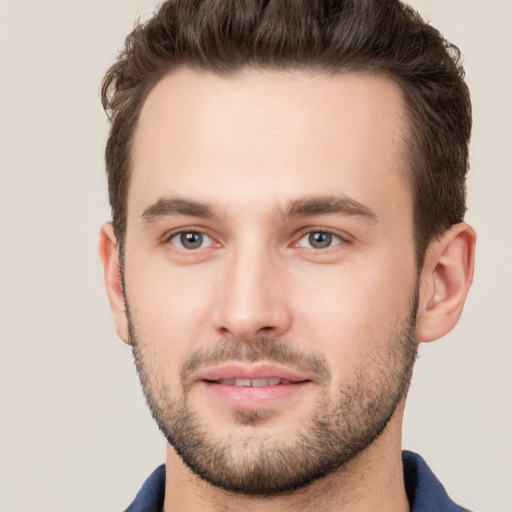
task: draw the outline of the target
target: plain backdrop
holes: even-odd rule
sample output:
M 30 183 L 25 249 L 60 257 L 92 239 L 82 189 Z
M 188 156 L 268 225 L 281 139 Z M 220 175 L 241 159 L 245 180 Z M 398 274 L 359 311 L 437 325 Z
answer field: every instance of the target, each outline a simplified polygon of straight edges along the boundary
M 120 511 L 127 506 L 146 477 L 165 457 L 165 442 L 146 409 L 128 347 L 117 339 L 103 286 L 101 266 L 97 254 L 98 228 L 109 217 L 102 153 L 108 124 L 99 102 L 99 83 L 137 17 L 150 14 L 157 2 L 145 0 L 0 0 L 0 512 Z M 404 447 L 422 453 L 455 500 L 476 511 L 512 512 L 512 127 L 512 36 L 512 0 L 415 0 L 412 4 L 462 50 L 475 106 L 468 219 L 479 233 L 475 281 L 460 324 L 448 337 L 422 348 L 413 381 L 404 425 Z

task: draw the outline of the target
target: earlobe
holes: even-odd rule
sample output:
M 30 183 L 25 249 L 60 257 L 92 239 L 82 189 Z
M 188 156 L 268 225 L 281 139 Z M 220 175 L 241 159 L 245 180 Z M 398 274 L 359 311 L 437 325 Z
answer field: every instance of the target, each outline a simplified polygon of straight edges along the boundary
M 433 341 L 443 336 L 453 329 L 459 319 L 473 278 L 474 266 L 474 256 L 476 236 L 475 232 L 470 226 L 463 222 L 455 225 L 446 231 L 442 237 L 433 241 L 428 250 L 421 275 L 420 286 L 420 304 L 418 314 L 417 335 L 420 342 Z
M 116 326 L 116 330 L 118 335 L 124 342 L 129 344 L 129 334 L 125 303 L 122 286 L 122 281 L 118 253 L 117 240 L 111 223 L 104 223 L 100 230 L 99 253 L 104 269 L 104 281 L 110 305 Z

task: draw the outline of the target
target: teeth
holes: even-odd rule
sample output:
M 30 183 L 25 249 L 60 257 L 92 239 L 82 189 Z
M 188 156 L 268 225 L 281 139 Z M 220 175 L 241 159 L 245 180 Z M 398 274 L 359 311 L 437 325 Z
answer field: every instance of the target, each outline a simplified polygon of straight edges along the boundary
M 247 387 L 258 387 L 271 386 L 281 384 L 287 384 L 291 382 L 286 380 L 277 378 L 261 379 L 241 379 L 237 378 L 235 379 L 222 379 L 218 381 L 219 383 L 232 386 Z
M 280 379 L 255 379 L 251 381 L 251 386 L 254 387 L 259 387 L 277 385 L 280 383 Z

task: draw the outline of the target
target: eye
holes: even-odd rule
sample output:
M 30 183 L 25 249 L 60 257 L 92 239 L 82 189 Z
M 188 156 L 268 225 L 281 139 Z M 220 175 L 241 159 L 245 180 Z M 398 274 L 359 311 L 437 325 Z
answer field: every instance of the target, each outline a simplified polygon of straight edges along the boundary
M 328 232 L 324 231 L 311 231 L 300 238 L 297 244 L 299 247 L 303 247 L 315 249 L 325 249 L 337 245 L 342 242 L 342 239 L 338 236 Z
M 197 231 L 183 231 L 172 236 L 169 240 L 169 242 L 178 248 L 182 250 L 190 251 L 199 249 L 213 245 L 213 240 L 205 234 Z

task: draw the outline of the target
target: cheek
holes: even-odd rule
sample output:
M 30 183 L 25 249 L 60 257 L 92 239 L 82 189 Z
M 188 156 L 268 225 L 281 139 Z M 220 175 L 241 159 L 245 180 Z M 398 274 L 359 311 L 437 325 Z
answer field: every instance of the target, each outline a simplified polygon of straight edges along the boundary
M 205 283 L 204 276 L 199 272 L 192 272 L 187 268 L 179 270 L 153 260 L 151 265 L 147 259 L 145 264 L 139 263 L 133 258 L 131 264 L 126 266 L 126 290 L 132 316 L 137 328 L 138 337 L 162 351 L 172 351 L 173 360 L 180 359 L 181 354 L 194 349 L 195 341 L 205 337 L 200 333 L 205 327 L 205 319 L 208 315 L 208 305 L 211 296 Z
M 369 266 L 338 269 L 322 278 L 302 280 L 295 279 L 296 287 L 294 292 L 295 332 L 306 342 L 314 343 L 314 349 L 322 352 L 333 367 L 339 368 L 343 374 L 351 373 L 365 360 L 377 351 L 381 351 L 393 335 L 408 317 L 410 304 L 414 291 L 414 272 L 396 272 L 392 264 L 383 272 L 370 272 Z

